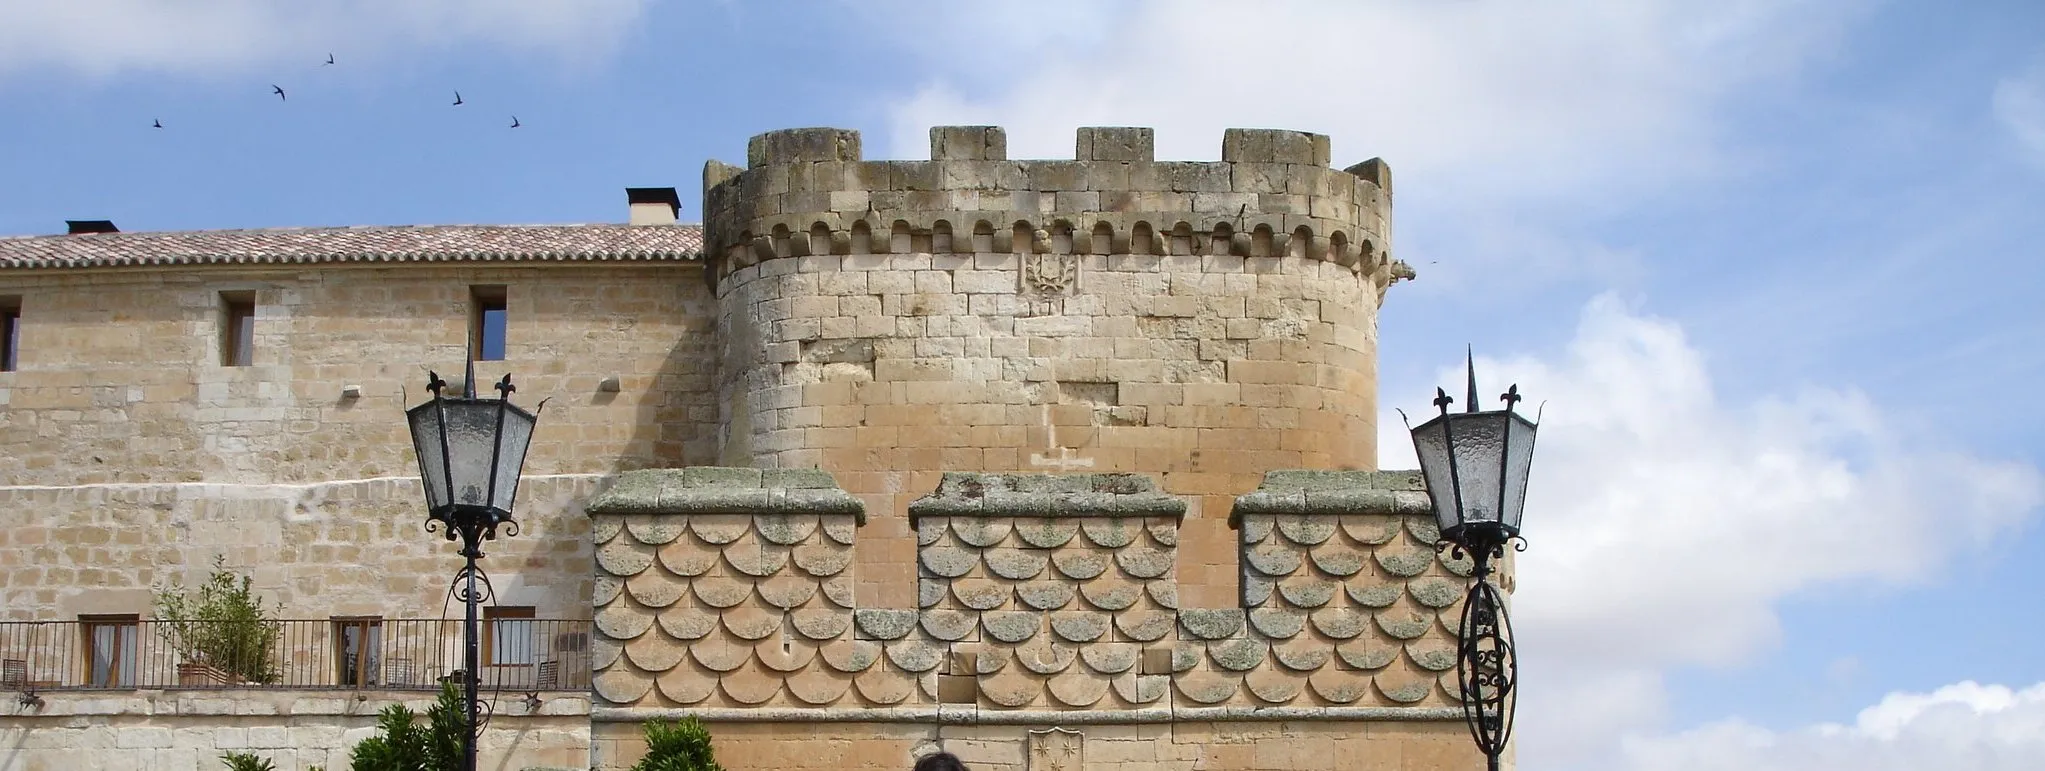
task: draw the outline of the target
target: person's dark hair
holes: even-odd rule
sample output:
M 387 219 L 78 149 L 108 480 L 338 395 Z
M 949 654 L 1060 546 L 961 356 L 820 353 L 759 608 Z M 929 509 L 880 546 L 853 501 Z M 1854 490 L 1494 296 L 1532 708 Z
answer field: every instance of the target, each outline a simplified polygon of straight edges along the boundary
M 937 752 L 920 758 L 915 764 L 913 771 L 968 771 L 963 763 L 953 754 L 946 752 Z

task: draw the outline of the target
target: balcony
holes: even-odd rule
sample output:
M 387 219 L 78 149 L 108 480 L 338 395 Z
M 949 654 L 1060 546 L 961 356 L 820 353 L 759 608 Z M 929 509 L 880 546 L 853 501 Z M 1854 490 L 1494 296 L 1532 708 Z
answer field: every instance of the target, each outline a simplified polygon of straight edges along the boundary
M 132 617 L 88 617 L 75 621 L 0 622 L 0 690 L 31 692 L 87 690 L 254 689 L 434 691 L 444 679 L 459 682 L 462 659 L 462 621 L 446 619 L 336 618 L 268 621 L 203 621 L 143 620 Z M 590 620 L 499 618 L 481 621 L 480 682 L 484 691 L 584 691 L 590 686 Z

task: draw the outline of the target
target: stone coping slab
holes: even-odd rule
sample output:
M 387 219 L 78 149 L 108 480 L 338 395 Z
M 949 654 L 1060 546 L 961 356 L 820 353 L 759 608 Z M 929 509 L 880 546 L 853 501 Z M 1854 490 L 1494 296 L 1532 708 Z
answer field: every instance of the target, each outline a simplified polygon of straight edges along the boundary
M 1160 492 L 1151 478 L 1140 474 L 1112 473 L 1038 474 L 946 472 L 937 490 L 908 504 L 911 521 L 924 517 L 1115 517 L 1154 516 L 1183 518 L 1187 507 L 1185 500 Z
M 1328 470 L 1275 470 L 1267 472 L 1258 489 L 1236 498 L 1228 521 L 1232 528 L 1239 527 L 1244 515 L 1426 515 L 1432 513 L 1432 503 L 1421 472 L 1417 470 L 1371 471 Z
M 865 522 L 864 502 L 839 488 L 829 473 L 819 469 L 766 469 L 700 466 L 675 469 L 645 469 L 625 472 L 586 506 L 590 515 L 665 514 L 729 514 L 752 515 L 822 514 L 854 516 L 861 525 Z

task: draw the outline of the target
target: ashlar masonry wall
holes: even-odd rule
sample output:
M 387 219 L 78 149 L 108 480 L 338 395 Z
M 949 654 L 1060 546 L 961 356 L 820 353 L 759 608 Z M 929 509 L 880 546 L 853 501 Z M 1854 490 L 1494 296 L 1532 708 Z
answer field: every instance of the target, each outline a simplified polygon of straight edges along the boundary
M 721 463 L 769 468 L 824 468 L 869 503 L 876 520 L 859 548 L 861 602 L 900 605 L 910 600 L 916 570 L 905 506 L 946 471 L 1142 472 L 1159 475 L 1167 493 L 1209 497 L 1188 514 L 1183 586 L 1199 602 L 1222 601 L 1237 589 L 1222 510 L 1270 468 L 1374 468 L 1377 307 L 1388 284 L 1412 274 L 1388 255 L 1390 175 L 1381 160 L 1331 169 L 1327 137 L 1300 132 L 1230 129 L 1219 162 L 1157 162 L 1149 129 L 1081 128 L 1074 160 L 1009 161 L 999 127 L 933 128 L 931 161 L 865 161 L 856 131 L 799 128 L 754 137 L 744 171 L 712 160 L 705 168 L 706 253 L 719 304 Z
M 505 360 L 478 362 L 479 380 L 513 374 L 521 404 L 550 400 L 528 456 L 528 474 L 591 473 L 705 462 L 715 454 L 715 349 L 707 339 L 714 315 L 696 263 L 647 265 L 557 263 L 526 266 L 334 265 L 300 268 L 252 265 L 104 268 L 89 270 L 10 270 L 0 277 L 0 294 L 21 298 L 20 370 L 0 373 L 0 486 L 59 486 L 99 484 L 292 484 L 417 475 L 401 411 L 426 396 L 427 368 L 459 383 L 468 344 L 472 286 L 503 286 L 508 320 Z M 253 364 L 234 368 L 222 364 L 223 292 L 246 293 L 255 303 Z M 616 376 L 618 392 L 599 392 L 599 379 Z M 359 397 L 344 396 L 346 386 L 359 386 Z
M 280 771 L 345 771 L 354 745 L 376 734 L 376 714 L 390 704 L 401 704 L 423 715 L 433 700 L 415 695 L 395 699 L 392 694 L 306 691 L 155 691 L 114 694 L 43 693 L 41 706 L 31 708 L 8 699 L 0 703 L 0 771 L 212 771 L 225 768 L 218 758 L 227 751 L 251 754 L 269 761 Z M 499 694 L 479 746 L 479 768 L 494 771 L 589 768 L 590 744 L 587 697 L 551 693 L 535 708 L 515 694 Z

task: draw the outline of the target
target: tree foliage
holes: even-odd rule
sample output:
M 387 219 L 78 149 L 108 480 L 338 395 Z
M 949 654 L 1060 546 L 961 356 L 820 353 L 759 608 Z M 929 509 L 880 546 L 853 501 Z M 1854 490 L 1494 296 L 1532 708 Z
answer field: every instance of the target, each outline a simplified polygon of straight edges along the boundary
M 282 626 L 252 589 L 252 578 L 224 568 L 224 557 L 217 557 L 210 577 L 194 591 L 186 587 L 159 586 L 154 591 L 156 631 L 185 662 L 209 665 L 243 682 L 269 684 L 279 679 L 275 654 Z
M 462 768 L 463 739 L 466 723 L 465 701 L 459 687 L 445 682 L 434 705 L 426 712 L 424 725 L 418 721 L 419 715 L 402 705 L 394 704 L 385 708 L 378 716 L 378 734 L 357 744 L 350 756 L 350 771 L 458 771 Z
M 648 721 L 643 728 L 648 749 L 647 753 L 630 771 L 724 771 L 716 761 L 709 733 L 693 715 L 678 721 Z

